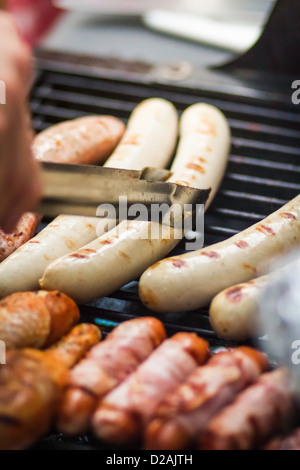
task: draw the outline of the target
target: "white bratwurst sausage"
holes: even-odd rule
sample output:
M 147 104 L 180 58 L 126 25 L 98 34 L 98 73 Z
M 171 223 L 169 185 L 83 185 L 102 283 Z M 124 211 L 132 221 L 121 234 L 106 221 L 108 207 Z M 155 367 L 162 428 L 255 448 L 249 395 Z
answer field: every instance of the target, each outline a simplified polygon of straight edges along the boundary
M 74 251 L 94 240 L 99 234 L 104 233 L 109 221 L 96 218 L 86 218 L 70 216 L 60 216 L 32 240 L 20 248 L 10 257 L 0 265 L 0 298 L 15 292 L 39 289 L 38 281 L 48 265 L 58 258 Z M 157 158 L 161 158 L 161 167 L 165 166 L 173 153 L 177 136 L 178 119 L 176 110 L 172 104 L 162 99 L 149 99 L 137 106 L 129 120 L 127 130 L 122 141 L 115 151 L 107 161 L 105 166 L 132 169 L 141 169 L 152 164 L 153 158 L 157 165 Z M 154 156 L 152 147 L 154 140 L 157 144 L 158 150 Z M 110 228 L 115 225 L 115 221 L 110 221 Z M 49 152 L 49 146 L 45 146 L 44 150 Z M 87 148 L 82 143 L 80 148 Z
M 151 309 L 158 312 L 166 312 L 189 311 L 205 306 L 221 291 L 235 284 L 248 281 L 265 273 L 275 259 L 300 244 L 300 195 L 283 207 L 262 221 L 225 241 L 194 252 L 164 260 L 158 263 L 145 272 L 140 281 L 140 297 L 144 304 Z
M 172 103 L 160 98 L 151 98 L 140 103 L 135 109 L 129 119 L 126 131 L 119 145 L 111 156 L 105 166 L 113 168 L 139 170 L 149 166 L 160 168 L 165 168 L 168 164 L 174 152 L 178 133 L 178 117 L 176 109 Z
M 113 230 L 78 251 L 55 262 L 48 267 L 40 284 L 45 290 L 52 290 L 54 286 L 63 292 L 67 293 L 78 302 L 85 302 L 97 297 L 105 296 L 140 276 L 151 264 L 167 255 L 179 242 L 183 236 L 183 232 L 180 228 L 174 229 L 154 223 L 137 221 L 129 222 L 124 221 Z M 181 138 L 177 154 L 171 169 L 174 173 L 169 181 L 182 185 L 205 189 L 211 186 L 213 196 L 221 181 L 227 164 L 230 142 L 230 132 L 227 122 L 222 113 L 212 106 L 202 104 L 198 104 L 191 107 L 184 112 L 181 121 Z M 157 237 L 152 236 L 156 232 Z
M 210 307 L 209 315 L 211 326 L 219 337 L 233 341 L 244 341 L 255 335 L 258 324 L 258 308 L 259 298 L 262 291 L 271 278 L 271 275 L 266 275 L 244 283 L 233 286 L 219 293 L 213 300 Z

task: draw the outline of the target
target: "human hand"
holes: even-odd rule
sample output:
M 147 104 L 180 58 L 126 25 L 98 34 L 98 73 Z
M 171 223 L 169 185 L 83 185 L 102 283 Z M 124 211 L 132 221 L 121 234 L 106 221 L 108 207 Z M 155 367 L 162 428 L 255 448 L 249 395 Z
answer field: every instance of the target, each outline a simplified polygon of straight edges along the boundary
M 15 227 L 19 219 L 24 212 L 33 209 L 37 203 L 40 195 L 41 188 L 38 163 L 34 160 L 31 150 L 32 134 L 27 104 L 27 98 L 31 82 L 33 68 L 30 50 L 22 40 L 13 19 L 8 13 L 0 12 L 0 28 L 2 39 L 0 54 L 0 79 L 5 83 L 6 104 L 0 104 L 0 227 L 7 232 L 11 232 Z

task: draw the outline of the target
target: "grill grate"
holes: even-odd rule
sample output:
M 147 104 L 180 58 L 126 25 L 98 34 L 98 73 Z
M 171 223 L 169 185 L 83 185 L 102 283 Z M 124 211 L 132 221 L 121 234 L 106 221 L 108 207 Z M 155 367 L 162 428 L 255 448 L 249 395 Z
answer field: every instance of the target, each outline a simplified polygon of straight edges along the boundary
M 240 77 L 225 77 L 216 72 L 201 72 L 186 83 L 169 83 L 153 73 L 149 67 L 130 73 L 130 68 L 121 73 L 116 70 L 80 64 L 80 59 L 73 56 L 67 58 L 48 53 L 46 58 L 41 55 L 37 62 L 38 74 L 32 93 L 31 108 L 36 131 L 40 131 L 55 123 L 89 114 L 112 114 L 126 121 L 136 104 L 146 98 L 160 96 L 173 102 L 180 113 L 189 105 L 202 101 L 215 105 L 223 111 L 229 120 L 232 131 L 232 149 L 227 172 L 220 191 L 205 218 L 205 245 L 221 241 L 246 228 L 277 209 L 300 192 L 300 110 L 291 103 L 291 79 L 282 77 L 266 86 L 266 76 L 258 75 L 251 80 Z M 110 296 L 81 307 L 83 321 L 96 322 L 106 334 L 123 320 L 151 314 L 138 300 L 136 281 Z M 179 331 L 194 331 L 210 340 L 211 344 L 217 346 L 231 346 L 216 338 L 210 327 L 206 308 L 194 312 L 165 315 L 163 319 L 169 334 Z M 40 445 L 45 447 L 60 443 L 84 446 L 93 445 L 89 437 L 71 441 L 59 436 L 53 436 Z M 176 253 L 183 253 L 183 243 L 176 249 Z

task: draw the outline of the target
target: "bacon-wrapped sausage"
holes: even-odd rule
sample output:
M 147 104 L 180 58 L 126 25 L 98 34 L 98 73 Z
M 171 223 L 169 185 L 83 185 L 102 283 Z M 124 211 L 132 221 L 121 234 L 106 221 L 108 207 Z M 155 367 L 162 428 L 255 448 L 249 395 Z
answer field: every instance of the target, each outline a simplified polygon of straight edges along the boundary
M 211 422 L 199 442 L 199 447 L 206 450 L 249 450 L 255 446 L 260 445 L 266 440 L 290 419 L 295 409 L 295 401 L 294 390 L 290 376 L 284 368 L 278 369 L 273 372 L 262 375 L 258 382 L 239 395 L 235 402 L 219 413 Z
M 92 415 L 95 410 L 100 399 L 127 378 L 152 352 L 166 337 L 164 326 L 160 321 L 154 318 L 147 317 L 132 320 L 122 323 L 109 335 L 107 339 L 92 349 L 87 356 L 75 368 L 70 371 L 67 388 L 62 401 L 58 415 L 58 428 L 65 433 L 76 434 L 85 432 L 89 427 Z
M 141 278 L 139 287 L 141 300 L 150 309 L 157 312 L 169 312 L 190 311 L 208 305 L 215 296 L 228 287 L 245 282 L 262 275 L 268 270 L 276 258 L 300 246 L 300 194 L 297 197 L 262 221 L 224 241 L 190 253 L 166 259 L 156 264 L 147 270 Z
M 166 394 L 172 392 L 179 384 L 183 382 L 196 367 L 207 360 L 209 353 L 208 343 L 194 334 L 184 333 L 179 333 L 167 340 L 123 383 L 104 398 L 93 418 L 93 430 L 98 437 L 115 444 L 122 444 L 127 443 L 137 438 L 151 419 L 160 403 Z

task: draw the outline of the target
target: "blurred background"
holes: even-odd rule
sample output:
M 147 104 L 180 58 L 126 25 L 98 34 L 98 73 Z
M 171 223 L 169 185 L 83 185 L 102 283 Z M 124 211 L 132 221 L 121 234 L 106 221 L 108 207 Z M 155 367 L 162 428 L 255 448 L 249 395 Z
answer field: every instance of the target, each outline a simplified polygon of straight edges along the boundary
M 226 60 L 233 54 L 240 53 L 249 48 L 257 40 L 274 3 L 274 0 L 193 0 L 109 0 L 37 0 L 0 0 L 15 16 L 25 38 L 32 45 L 42 45 L 46 48 L 127 59 L 154 62 L 184 59 L 199 65 L 208 65 Z

